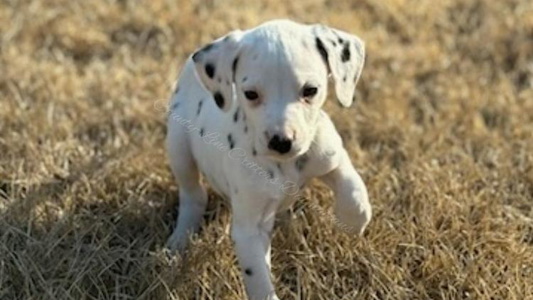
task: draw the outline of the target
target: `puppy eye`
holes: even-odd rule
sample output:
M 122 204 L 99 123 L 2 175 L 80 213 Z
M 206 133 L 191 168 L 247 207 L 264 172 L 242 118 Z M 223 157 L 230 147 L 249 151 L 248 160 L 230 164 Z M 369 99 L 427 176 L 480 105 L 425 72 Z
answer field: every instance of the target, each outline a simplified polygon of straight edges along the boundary
M 318 91 L 318 89 L 317 87 L 309 86 L 304 86 L 303 90 L 302 91 L 302 95 L 304 98 L 308 98 L 312 97 L 316 95 Z
M 257 92 L 250 90 L 246 91 L 245 90 L 244 94 L 247 99 L 251 101 L 258 99 L 259 96 Z

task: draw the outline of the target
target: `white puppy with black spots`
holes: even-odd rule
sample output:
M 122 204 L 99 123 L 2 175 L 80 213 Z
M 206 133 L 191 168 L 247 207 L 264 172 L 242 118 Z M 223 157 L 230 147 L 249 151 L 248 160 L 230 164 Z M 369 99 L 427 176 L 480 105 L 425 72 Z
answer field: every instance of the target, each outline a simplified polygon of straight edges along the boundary
M 271 235 L 276 213 L 289 207 L 304 184 L 314 177 L 321 178 L 334 192 L 336 197 L 335 210 L 337 220 L 358 234 L 362 233 L 371 218 L 371 209 L 365 185 L 353 166 L 340 137 L 327 114 L 321 109 L 327 97 L 328 77 L 334 77 L 336 97 L 345 108 L 352 104 L 356 83 L 362 71 L 365 54 L 363 41 L 353 35 L 321 25 L 304 25 L 285 20 L 275 20 L 246 31 L 234 31 L 197 51 L 188 59 L 178 81 L 170 103 L 167 143 L 170 166 L 179 186 L 179 211 L 176 227 L 168 241 L 168 247 L 172 250 L 184 251 L 190 236 L 199 229 L 207 203 L 206 191 L 200 181 L 200 173 L 205 177 L 214 190 L 230 200 L 232 211 L 231 235 L 243 274 L 247 295 L 252 300 L 277 299 L 271 279 L 270 266 Z

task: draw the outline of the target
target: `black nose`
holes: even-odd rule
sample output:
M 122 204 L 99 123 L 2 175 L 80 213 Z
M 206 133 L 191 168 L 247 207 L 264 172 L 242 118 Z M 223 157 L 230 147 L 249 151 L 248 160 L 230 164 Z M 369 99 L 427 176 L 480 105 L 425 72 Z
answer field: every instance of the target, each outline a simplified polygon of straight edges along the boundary
M 290 139 L 283 137 L 278 136 L 280 135 L 274 135 L 270 140 L 268 146 L 269 149 L 279 152 L 280 154 L 284 154 L 287 153 L 291 150 L 292 142 Z

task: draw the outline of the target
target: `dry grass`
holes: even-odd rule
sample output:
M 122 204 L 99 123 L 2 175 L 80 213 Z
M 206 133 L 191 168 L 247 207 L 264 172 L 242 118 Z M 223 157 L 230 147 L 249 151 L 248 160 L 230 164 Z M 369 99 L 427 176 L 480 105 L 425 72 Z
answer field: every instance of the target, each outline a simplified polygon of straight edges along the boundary
M 323 22 L 358 34 L 367 42 L 369 57 L 358 92 L 357 107 L 342 111 L 332 100 L 327 106 L 368 186 L 375 215 L 363 239 L 354 239 L 333 226 L 330 215 L 331 193 L 318 184 L 305 191 L 306 200 L 296 203 L 290 224 L 281 221 L 275 231 L 273 245 L 273 270 L 280 297 L 290 299 L 533 299 L 533 3 L 529 0 L 458 0 L 264 1 L 144 1 L 0 0 L 0 299 L 243 299 L 242 282 L 226 229 L 230 216 L 227 205 L 212 193 L 204 232 L 194 241 L 190 260 L 167 259 L 163 247 L 174 221 L 177 189 L 167 166 L 163 147 L 165 115 L 152 107 L 155 100 L 167 99 L 181 64 L 192 50 L 235 27 L 247 28 L 274 17 L 286 17 L 305 22 Z

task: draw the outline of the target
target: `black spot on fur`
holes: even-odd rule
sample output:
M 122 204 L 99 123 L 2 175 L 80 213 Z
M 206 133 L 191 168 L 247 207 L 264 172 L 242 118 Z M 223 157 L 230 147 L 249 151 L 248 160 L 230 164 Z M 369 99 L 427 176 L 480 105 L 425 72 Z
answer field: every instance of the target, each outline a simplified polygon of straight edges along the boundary
M 205 46 L 194 54 L 192 57 L 193 61 L 196 62 L 199 60 L 202 54 L 209 51 L 214 45 L 215 44 L 211 43 Z
M 335 40 L 330 40 L 331 44 L 335 47 L 337 46 L 337 44 Z
M 339 43 L 342 44 L 344 43 L 344 40 L 343 39 L 339 37 L 338 40 Z
M 204 128 L 201 128 L 199 133 L 202 138 L 204 135 Z
M 199 51 L 195 53 L 194 53 L 192 57 L 192 60 L 195 62 L 197 62 L 199 58 L 201 55 L 200 51 Z
M 205 66 L 205 71 L 208 77 L 212 79 L 214 77 L 215 73 L 215 68 L 213 64 L 209 63 L 208 62 Z
M 221 81 L 223 80 L 219 77 L 217 77 L 218 84 L 219 83 L 223 82 Z
M 328 54 L 324 45 L 320 38 L 316 37 L 315 39 L 316 47 L 323 59 L 326 64 L 329 65 Z
M 295 165 L 296 169 L 301 172 L 305 167 L 309 159 L 307 155 L 305 154 L 301 156 L 296 160 Z
M 283 171 L 280 163 L 277 163 L 276 165 L 278 169 L 280 172 L 281 173 L 283 173 Z
M 274 172 L 272 170 L 268 170 L 268 174 L 270 179 L 273 179 L 274 177 Z
M 346 62 L 346 61 L 350 60 L 350 58 L 351 54 L 349 48 L 349 43 L 345 43 L 341 54 L 341 58 L 342 62 Z
M 213 48 L 214 44 L 212 43 L 209 44 L 205 46 L 200 50 L 203 52 L 208 52 L 209 50 Z
M 228 137 L 227 137 L 230 149 L 233 149 L 235 145 L 235 143 L 231 134 L 228 134 Z
M 176 89 L 174 90 L 174 94 L 177 94 L 179 92 L 180 88 L 179 86 L 176 86 Z
M 224 98 L 220 92 L 215 92 L 213 96 L 216 103 L 219 108 L 222 108 L 224 106 L 224 102 L 225 102 Z
M 180 103 L 181 102 L 177 102 L 176 100 L 176 102 L 172 104 L 171 109 L 171 111 L 173 111 L 177 109 L 179 107 Z
M 257 154 L 257 152 L 255 148 L 253 148 L 252 151 L 253 156 L 256 156 Z
M 347 79 L 347 77 L 345 75 L 343 78 L 343 81 L 346 81 Z
M 242 81 L 243 83 L 247 81 L 248 79 L 246 75 L 245 77 L 243 77 Z
M 246 275 L 251 276 L 253 275 L 252 269 L 248 268 L 246 268 L 244 272 Z
M 244 128 L 244 133 L 247 133 L 248 131 L 248 127 L 246 124 Z
M 237 107 L 237 108 L 234 114 L 233 119 L 235 123 L 238 121 L 239 117 L 240 107 Z
M 198 104 L 197 113 L 197 117 L 200 113 L 203 105 L 203 100 L 201 100 Z
M 232 71 L 234 76 L 235 76 L 238 64 L 239 59 L 238 55 L 237 58 L 236 56 L 232 63 Z

